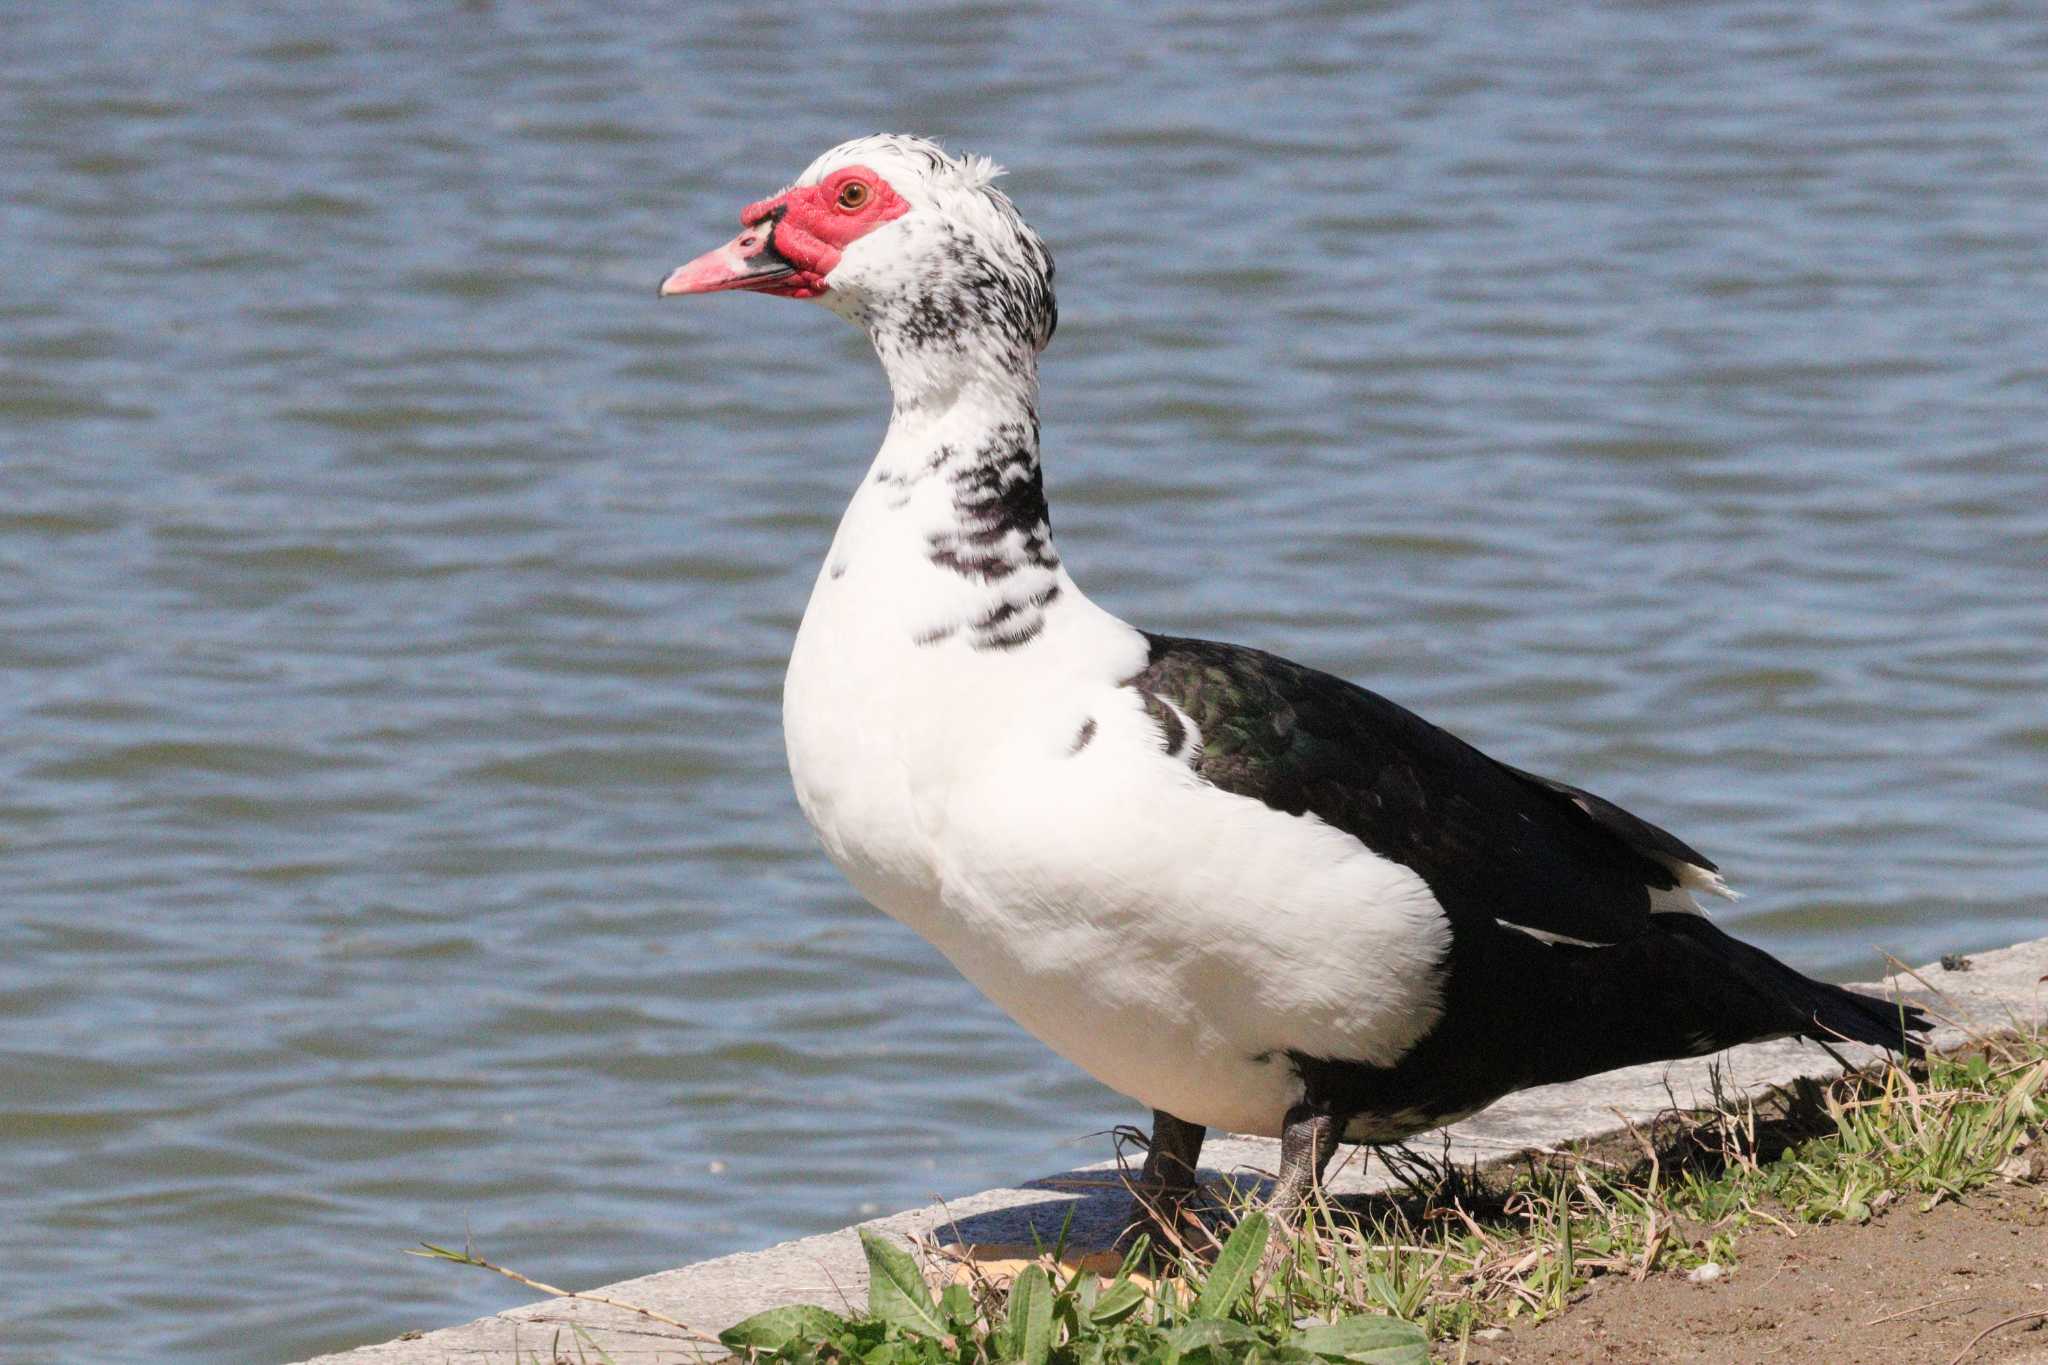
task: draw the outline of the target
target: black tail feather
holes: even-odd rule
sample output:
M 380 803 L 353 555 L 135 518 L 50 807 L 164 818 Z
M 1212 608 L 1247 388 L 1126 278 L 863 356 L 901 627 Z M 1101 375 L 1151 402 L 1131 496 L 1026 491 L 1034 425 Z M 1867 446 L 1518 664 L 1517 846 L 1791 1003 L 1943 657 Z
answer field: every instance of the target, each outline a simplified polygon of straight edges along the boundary
M 1727 935 L 1700 915 L 1662 914 L 1651 931 L 1610 947 L 1551 946 L 1536 974 L 1550 979 L 1558 993 L 1543 1015 L 1552 1026 L 1526 1054 L 1534 1075 L 1529 1082 L 1567 1080 L 1626 1065 L 1707 1054 L 1753 1041 L 1802 1035 L 1825 1043 L 1857 1042 L 1920 1057 L 1925 1048 L 1916 1036 L 1930 1027 L 1922 1010 L 1809 978 L 1759 949 Z
M 1763 951 L 1722 932 L 1701 918 L 1685 915 L 1682 929 L 1709 945 L 1716 954 L 1760 986 L 1775 990 L 1801 1017 L 1800 1035 L 1827 1042 L 1846 1040 L 1890 1049 L 1915 1058 L 1925 1056 L 1925 1047 L 1916 1036 L 1932 1027 L 1923 1010 L 1899 1001 L 1887 1000 L 1809 978 Z
M 1632 1065 L 1708 1055 L 1739 1044 L 1800 1035 L 1829 1045 L 1846 1040 L 1920 1056 L 1929 1022 L 1920 1009 L 1813 980 L 1757 949 L 1728 936 L 1699 915 L 1658 913 L 1644 931 L 1610 946 L 1551 942 L 1508 926 L 1471 944 L 1450 975 L 1441 1023 L 1391 1065 L 1288 1052 L 1312 1101 L 1345 1118 L 1351 1140 L 1392 1141 L 1488 1104 L 1512 1090 L 1575 1079 Z

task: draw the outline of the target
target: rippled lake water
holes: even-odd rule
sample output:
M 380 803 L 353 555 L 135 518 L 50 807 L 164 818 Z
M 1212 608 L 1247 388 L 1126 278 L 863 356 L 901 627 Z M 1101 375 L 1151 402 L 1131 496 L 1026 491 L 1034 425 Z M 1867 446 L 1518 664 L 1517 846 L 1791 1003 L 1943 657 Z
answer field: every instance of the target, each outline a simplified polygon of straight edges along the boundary
M 1047 466 L 1064 556 L 1095 597 L 1143 625 L 1269 646 L 1372 684 L 1513 761 L 1586 784 L 1680 831 L 1750 892 L 1722 921 L 1807 968 L 1838 976 L 2041 933 L 2048 776 L 2048 18 L 2033 4 L 1188 7 L 365 4 L 13 6 L 0 23 L 0 1354 L 27 1359 L 270 1361 L 440 1324 L 521 1300 L 515 1287 L 398 1255 L 417 1239 L 461 1240 L 558 1283 L 600 1283 L 1105 1154 L 1098 1130 L 1136 1115 L 999 1017 L 914 936 L 862 906 L 816 853 L 786 786 L 777 709 L 782 662 L 830 528 L 879 437 L 887 402 L 862 340 L 820 310 L 749 297 L 657 307 L 653 285 L 830 144 L 879 128 L 932 132 L 1008 163 L 1010 190 L 1059 255 L 1064 325 L 1044 367 Z

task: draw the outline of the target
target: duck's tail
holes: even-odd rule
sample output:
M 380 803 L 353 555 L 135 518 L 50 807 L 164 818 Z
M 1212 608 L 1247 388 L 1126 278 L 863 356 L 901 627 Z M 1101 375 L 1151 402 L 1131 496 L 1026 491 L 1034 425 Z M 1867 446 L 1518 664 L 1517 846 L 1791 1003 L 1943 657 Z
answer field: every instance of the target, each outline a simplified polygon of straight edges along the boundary
M 1708 1054 L 1743 1043 L 1799 1035 L 1825 1043 L 1857 1042 L 1919 1057 L 1926 1051 L 1919 1038 L 1931 1025 L 1921 1009 L 1809 978 L 1759 949 L 1731 937 L 1697 914 L 1662 914 L 1651 931 L 1607 947 L 1553 946 L 1570 960 L 1558 1006 L 1557 1046 L 1539 1049 L 1544 1081 L 1561 1081 L 1637 1063 Z

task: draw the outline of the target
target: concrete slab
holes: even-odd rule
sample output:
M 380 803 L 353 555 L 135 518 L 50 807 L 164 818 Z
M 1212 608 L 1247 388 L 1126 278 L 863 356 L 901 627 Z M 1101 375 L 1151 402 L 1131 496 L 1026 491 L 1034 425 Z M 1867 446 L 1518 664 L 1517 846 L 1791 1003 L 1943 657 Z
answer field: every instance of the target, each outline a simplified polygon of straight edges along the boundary
M 1836 1071 L 1827 1054 L 1809 1043 L 1780 1042 L 1745 1046 L 1714 1058 L 1637 1067 L 1517 1094 L 1449 1130 L 1452 1155 L 1461 1162 L 1494 1158 L 1614 1131 L 1679 1103 L 1705 1100 L 1711 1067 L 1719 1064 L 1726 1086 L 1748 1092 Z M 455 1327 L 318 1358 L 317 1365 L 525 1365 L 538 1361 L 598 1359 L 596 1346 L 618 1365 L 670 1365 L 717 1356 L 668 1329 L 623 1311 L 577 1300 L 557 1299 L 515 1308 Z M 850 1228 L 613 1284 L 594 1291 L 661 1312 L 711 1334 L 767 1307 L 805 1301 L 835 1308 L 865 1301 L 865 1269 L 856 1231 Z M 1107 1163 L 863 1223 L 902 1237 L 930 1235 L 949 1243 L 996 1244 L 1054 1240 L 1071 1213 L 1070 1241 L 1085 1248 L 1113 1241 L 1126 1208 L 1124 1196 L 1109 1187 Z M 1973 956 L 1966 971 L 1929 966 L 1882 983 L 1938 1017 L 1937 1046 L 1954 1045 L 1969 1031 L 1985 1032 L 2048 1020 L 2048 937 Z M 1204 1151 L 1204 1174 L 1273 1171 L 1279 1144 L 1269 1140 L 1232 1137 L 1212 1140 Z M 1350 1156 L 1331 1182 L 1339 1192 L 1376 1189 L 1387 1183 L 1382 1166 Z

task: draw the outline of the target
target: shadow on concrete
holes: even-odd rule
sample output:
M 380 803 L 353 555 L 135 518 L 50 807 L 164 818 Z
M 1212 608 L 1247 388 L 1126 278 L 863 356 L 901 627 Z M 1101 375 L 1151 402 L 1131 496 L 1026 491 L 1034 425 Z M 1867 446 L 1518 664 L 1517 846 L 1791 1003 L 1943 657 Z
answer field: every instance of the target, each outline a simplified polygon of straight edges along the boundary
M 1062 1241 L 1075 1250 L 1090 1251 L 1110 1248 L 1130 1218 L 1130 1196 L 1117 1184 L 1115 1171 L 1098 1169 L 1069 1171 L 1026 1183 L 1020 1189 L 1047 1194 L 1044 1199 L 940 1221 L 931 1235 L 941 1246 L 1043 1246 L 1049 1249 Z

